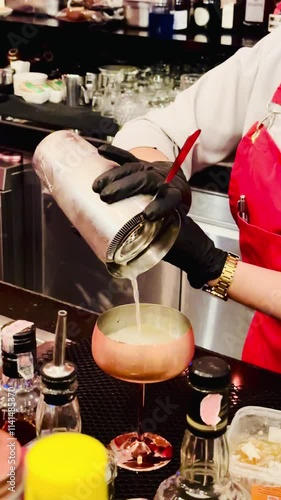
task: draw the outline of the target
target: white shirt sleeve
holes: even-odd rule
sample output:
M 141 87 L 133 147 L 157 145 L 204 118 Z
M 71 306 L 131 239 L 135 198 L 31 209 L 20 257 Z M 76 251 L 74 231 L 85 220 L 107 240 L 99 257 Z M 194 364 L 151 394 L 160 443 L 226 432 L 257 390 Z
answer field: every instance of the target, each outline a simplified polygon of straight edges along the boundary
M 113 144 L 118 147 L 129 150 L 136 147 L 155 147 L 166 155 L 172 161 L 189 135 L 199 128 L 203 131 L 195 146 L 183 165 L 183 170 L 188 179 L 192 173 L 209 165 L 218 163 L 235 150 L 243 134 L 245 122 L 249 104 L 257 76 L 262 67 L 262 62 L 274 47 L 281 47 L 281 27 L 262 39 L 252 48 L 241 48 L 230 58 L 201 77 L 193 86 L 179 94 L 167 108 L 150 111 L 144 116 L 126 123 L 113 140 Z M 281 49 L 277 51 L 281 60 Z

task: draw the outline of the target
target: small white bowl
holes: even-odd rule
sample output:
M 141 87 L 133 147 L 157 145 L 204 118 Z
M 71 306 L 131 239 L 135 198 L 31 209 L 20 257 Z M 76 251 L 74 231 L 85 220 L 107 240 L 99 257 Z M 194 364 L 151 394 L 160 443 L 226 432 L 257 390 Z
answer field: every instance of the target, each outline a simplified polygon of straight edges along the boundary
M 30 92 L 21 91 L 21 96 L 25 101 L 25 102 L 37 104 L 42 104 L 48 101 L 50 93 L 48 90 L 47 90 L 40 93 L 36 93 Z

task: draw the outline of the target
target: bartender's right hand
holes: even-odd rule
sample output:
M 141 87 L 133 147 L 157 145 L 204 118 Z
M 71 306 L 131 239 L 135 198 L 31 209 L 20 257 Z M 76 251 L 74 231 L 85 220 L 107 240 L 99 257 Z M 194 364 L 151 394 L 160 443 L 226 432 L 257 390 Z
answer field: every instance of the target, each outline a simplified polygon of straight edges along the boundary
M 148 162 L 137 158 L 129 152 L 119 148 L 109 145 L 103 145 L 98 150 L 100 155 L 119 164 L 119 165 L 107 171 L 99 176 L 93 184 L 93 190 L 97 193 L 99 193 L 102 200 L 110 204 L 123 199 L 139 194 L 149 194 L 154 195 L 159 192 L 157 198 L 150 203 L 143 212 L 148 220 L 154 221 L 167 215 L 180 206 L 185 213 L 189 211 L 191 203 L 191 191 L 188 183 L 182 171 L 178 172 L 169 184 L 163 184 L 166 177 L 172 165 L 171 161 L 160 161 Z

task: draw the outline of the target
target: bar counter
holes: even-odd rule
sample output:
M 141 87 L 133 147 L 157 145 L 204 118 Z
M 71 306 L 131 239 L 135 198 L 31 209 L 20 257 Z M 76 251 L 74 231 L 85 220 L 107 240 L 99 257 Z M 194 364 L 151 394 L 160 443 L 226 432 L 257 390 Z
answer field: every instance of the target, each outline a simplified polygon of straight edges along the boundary
M 0 282 L 0 315 L 15 319 L 27 319 L 33 321 L 39 329 L 55 332 L 56 317 L 58 309 L 65 309 L 68 313 L 68 337 L 72 342 L 67 348 L 66 357 L 77 364 L 78 372 L 79 391 L 78 395 L 82 418 L 82 431 L 95 437 L 106 444 L 114 437 L 126 431 L 135 430 L 137 417 L 137 391 L 135 385 L 114 379 L 103 373 L 94 363 L 91 353 L 91 336 L 97 315 L 87 310 Z M 168 465 L 156 471 L 143 473 L 135 473 L 119 469 L 116 483 L 116 500 L 125 500 L 129 498 L 143 497 L 152 500 L 157 488 L 161 481 L 175 472 L 179 466 L 179 451 L 185 427 L 185 414 L 187 406 L 187 381 L 185 376 L 181 376 L 167 382 L 146 385 L 146 406 L 144 420 L 144 430 L 158 433 L 169 440 L 174 447 L 174 457 Z M 228 361 L 232 370 L 232 385 L 230 407 L 230 421 L 238 409 L 247 405 L 266 406 L 281 410 L 281 399 L 280 395 L 281 375 L 252 366 L 246 363 L 219 355 Z M 209 352 L 197 347 L 195 356 L 201 356 Z M 46 360 L 51 353 L 50 349 L 41 356 Z

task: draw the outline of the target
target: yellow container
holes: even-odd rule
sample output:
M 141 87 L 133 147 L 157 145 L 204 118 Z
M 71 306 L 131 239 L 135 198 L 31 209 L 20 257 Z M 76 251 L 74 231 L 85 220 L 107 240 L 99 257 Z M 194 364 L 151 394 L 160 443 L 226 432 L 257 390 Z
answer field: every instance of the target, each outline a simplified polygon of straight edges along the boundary
M 25 484 L 25 500 L 108 500 L 106 477 L 106 472 L 108 457 L 106 448 L 97 440 L 89 436 L 78 433 L 67 433 L 55 433 L 41 439 L 27 452 L 25 462 L 26 471 Z

